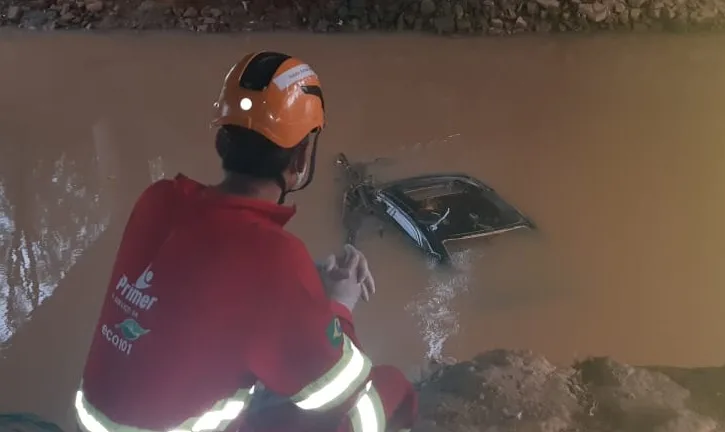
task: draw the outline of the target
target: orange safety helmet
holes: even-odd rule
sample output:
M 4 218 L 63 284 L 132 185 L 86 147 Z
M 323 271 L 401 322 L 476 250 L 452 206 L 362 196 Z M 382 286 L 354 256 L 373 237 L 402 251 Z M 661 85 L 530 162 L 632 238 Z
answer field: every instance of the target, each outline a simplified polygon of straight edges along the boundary
M 231 67 L 224 80 L 218 100 L 214 105 L 217 114 L 211 126 L 235 125 L 255 131 L 280 147 L 287 149 L 295 147 L 312 131 L 324 129 L 325 124 L 324 101 L 318 77 L 309 65 L 296 58 L 281 53 L 260 51 L 248 54 L 242 60 Z

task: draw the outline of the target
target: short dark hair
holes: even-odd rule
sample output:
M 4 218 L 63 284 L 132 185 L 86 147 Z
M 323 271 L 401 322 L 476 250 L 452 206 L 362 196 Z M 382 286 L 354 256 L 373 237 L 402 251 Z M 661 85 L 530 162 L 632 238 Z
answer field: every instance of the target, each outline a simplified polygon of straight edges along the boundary
M 295 147 L 287 149 L 278 146 L 260 133 L 243 127 L 231 125 L 224 125 L 218 129 L 215 142 L 217 152 L 222 160 L 222 166 L 224 170 L 235 173 L 261 179 L 278 179 L 283 172 L 289 167 L 293 159 L 300 151 L 304 151 L 309 139 L 309 135 Z

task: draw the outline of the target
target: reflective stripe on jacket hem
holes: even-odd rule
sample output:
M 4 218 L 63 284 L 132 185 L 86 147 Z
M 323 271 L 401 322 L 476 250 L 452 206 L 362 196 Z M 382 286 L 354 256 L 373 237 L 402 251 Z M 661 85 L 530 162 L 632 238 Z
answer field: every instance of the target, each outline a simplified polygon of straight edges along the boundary
M 179 426 L 166 431 L 157 431 L 119 424 L 114 422 L 87 401 L 82 390 L 77 390 L 75 402 L 75 414 L 82 432 L 211 432 L 224 430 L 233 420 L 237 419 L 244 409 L 254 391 L 254 386 L 250 389 L 241 389 L 231 397 L 218 401 L 207 411 L 196 417 L 189 418 Z
M 365 389 L 359 396 L 355 405 L 349 413 L 350 420 L 352 424 L 352 430 L 355 432 L 384 432 L 386 429 L 386 420 L 382 401 L 372 382 L 368 382 Z

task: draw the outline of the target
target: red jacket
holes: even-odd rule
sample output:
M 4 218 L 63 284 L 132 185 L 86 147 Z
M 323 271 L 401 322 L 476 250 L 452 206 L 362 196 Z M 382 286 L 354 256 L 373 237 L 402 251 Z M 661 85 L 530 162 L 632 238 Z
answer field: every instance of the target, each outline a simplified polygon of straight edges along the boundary
M 180 175 L 175 180 L 163 180 L 151 185 L 137 201 L 124 233 L 76 399 L 76 411 L 81 429 L 91 432 L 191 431 L 257 430 L 300 431 L 347 430 L 379 432 L 411 426 L 416 410 L 416 394 L 400 372 L 390 367 L 372 367 L 355 336 L 351 315 L 344 307 L 327 299 L 313 262 L 302 242 L 282 228 L 294 214 L 294 208 L 220 193 Z M 284 402 L 274 407 L 249 411 L 266 394 Z

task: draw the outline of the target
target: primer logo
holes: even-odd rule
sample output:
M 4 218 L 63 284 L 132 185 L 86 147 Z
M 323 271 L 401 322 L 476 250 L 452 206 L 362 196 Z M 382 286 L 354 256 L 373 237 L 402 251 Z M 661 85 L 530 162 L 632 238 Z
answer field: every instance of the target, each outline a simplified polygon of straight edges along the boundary
M 149 311 L 158 300 L 157 297 L 142 292 L 151 287 L 154 274 L 149 265 L 134 283 L 130 283 L 128 278 L 125 274 L 120 277 L 117 283 L 114 298 L 115 303 L 127 313 L 137 317 L 138 315 L 136 309 Z

